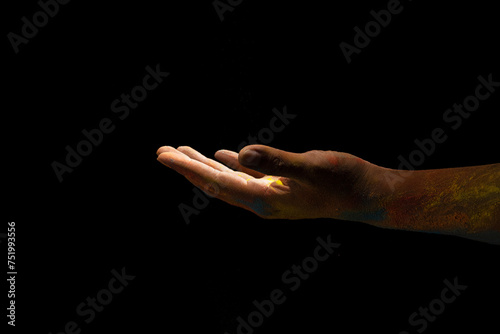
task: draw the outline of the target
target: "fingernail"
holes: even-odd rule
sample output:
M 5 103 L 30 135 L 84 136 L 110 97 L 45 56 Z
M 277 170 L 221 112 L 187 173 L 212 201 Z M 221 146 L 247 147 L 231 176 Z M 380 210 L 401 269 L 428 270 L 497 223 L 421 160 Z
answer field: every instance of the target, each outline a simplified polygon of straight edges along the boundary
M 241 157 L 241 164 L 251 167 L 258 166 L 259 163 L 261 159 L 261 154 L 256 151 L 250 149 L 246 151 L 245 151 Z

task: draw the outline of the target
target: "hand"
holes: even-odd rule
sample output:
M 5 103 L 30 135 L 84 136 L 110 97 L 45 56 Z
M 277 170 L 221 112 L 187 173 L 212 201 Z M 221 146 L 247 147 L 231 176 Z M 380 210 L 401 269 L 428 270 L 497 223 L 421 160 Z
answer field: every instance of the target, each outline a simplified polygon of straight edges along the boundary
M 377 193 L 375 185 L 370 176 L 376 166 L 350 154 L 332 151 L 311 151 L 304 153 L 292 153 L 261 145 L 251 145 L 244 148 L 238 153 L 226 150 L 220 150 L 215 153 L 215 158 L 225 164 L 207 158 L 190 147 L 182 146 L 176 149 L 165 145 L 157 151 L 159 161 L 183 175 L 193 184 L 209 195 L 220 199 L 228 203 L 251 211 L 263 218 L 301 219 L 308 218 L 331 218 L 366 221 L 372 218 L 373 212 L 377 212 Z

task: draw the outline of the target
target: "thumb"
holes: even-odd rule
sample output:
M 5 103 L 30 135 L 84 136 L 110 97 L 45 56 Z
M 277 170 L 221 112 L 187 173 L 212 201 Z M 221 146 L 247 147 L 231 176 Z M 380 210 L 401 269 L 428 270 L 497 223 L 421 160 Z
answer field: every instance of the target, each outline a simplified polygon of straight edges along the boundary
M 305 159 L 304 154 L 288 152 L 263 145 L 250 145 L 245 147 L 239 152 L 238 159 L 240 164 L 247 167 L 265 174 L 289 177 L 298 177 L 303 176 L 306 159 Z

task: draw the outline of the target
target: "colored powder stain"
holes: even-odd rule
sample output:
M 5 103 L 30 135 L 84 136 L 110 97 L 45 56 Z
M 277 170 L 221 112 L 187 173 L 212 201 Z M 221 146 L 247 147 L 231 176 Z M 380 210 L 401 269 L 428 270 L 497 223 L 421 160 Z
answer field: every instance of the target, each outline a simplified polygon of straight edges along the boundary
M 282 185 L 284 184 L 280 181 L 282 180 L 276 180 L 276 184 L 281 185 Z
M 455 192 L 453 197 L 457 200 L 469 200 L 472 198 L 482 198 L 500 194 L 500 189 L 497 187 L 493 185 L 479 185 L 471 187 L 465 191 L 461 192 Z
M 388 220 L 384 227 L 409 230 L 424 231 L 429 233 L 436 232 L 446 233 L 451 232 L 463 234 L 471 234 L 484 233 L 490 226 L 498 209 L 498 198 L 500 191 L 497 173 L 487 174 L 479 178 L 470 176 L 463 172 L 447 178 L 443 171 L 435 171 L 429 179 L 419 184 L 407 184 L 406 192 L 398 196 L 392 196 L 388 200 L 386 206 L 388 214 Z
M 499 188 L 490 184 L 479 184 L 476 182 L 471 182 L 467 184 L 455 181 L 452 185 L 424 204 L 423 211 L 429 215 L 431 215 L 436 219 L 435 228 L 445 228 L 447 229 L 454 228 L 472 233 L 487 229 L 485 222 L 492 220 L 492 212 L 494 212 L 494 203 L 500 192 Z M 480 210 L 467 214 L 461 211 L 461 205 L 466 206 L 477 201 L 483 203 Z M 442 205 L 447 202 L 456 203 L 448 212 L 443 212 Z

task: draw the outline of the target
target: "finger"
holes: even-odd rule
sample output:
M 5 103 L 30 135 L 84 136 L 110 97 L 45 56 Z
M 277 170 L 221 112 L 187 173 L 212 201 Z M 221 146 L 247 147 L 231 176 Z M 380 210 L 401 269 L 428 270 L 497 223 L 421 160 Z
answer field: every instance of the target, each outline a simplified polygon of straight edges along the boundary
M 256 178 L 260 178 L 265 176 L 265 174 L 259 172 L 241 165 L 238 160 L 238 153 L 232 151 L 226 150 L 220 150 L 215 153 L 215 158 L 222 162 L 227 166 L 235 170 L 238 170 L 249 175 Z
M 305 158 L 304 154 L 288 152 L 263 145 L 250 145 L 243 148 L 240 152 L 238 156 L 239 163 L 245 167 L 254 169 L 262 173 L 290 177 L 303 177 L 307 169 L 307 161 Z
M 192 159 L 199 161 L 217 170 L 221 171 L 232 172 L 232 170 L 224 165 L 212 159 L 207 158 L 199 152 L 188 146 L 180 146 L 176 149 L 183 153 Z
M 207 194 L 221 199 L 231 204 L 239 203 L 249 201 L 263 189 L 261 185 L 255 184 L 249 184 L 246 180 L 239 176 L 233 171 L 227 172 L 217 170 L 199 161 L 195 160 L 180 152 L 163 152 L 158 157 L 158 161 L 173 169 L 187 178 L 191 183 L 207 193 Z
M 178 151 L 174 149 L 174 151 L 169 150 L 161 153 L 158 157 L 157 160 L 168 167 L 176 171 L 197 184 L 200 184 L 205 181 L 215 179 L 217 174 L 221 172 L 209 166 L 193 159 L 192 159 L 183 153 Z
M 174 148 L 170 146 L 163 146 L 161 147 L 157 150 L 156 154 L 159 155 L 162 153 L 167 152 L 174 152 L 178 151 Z

